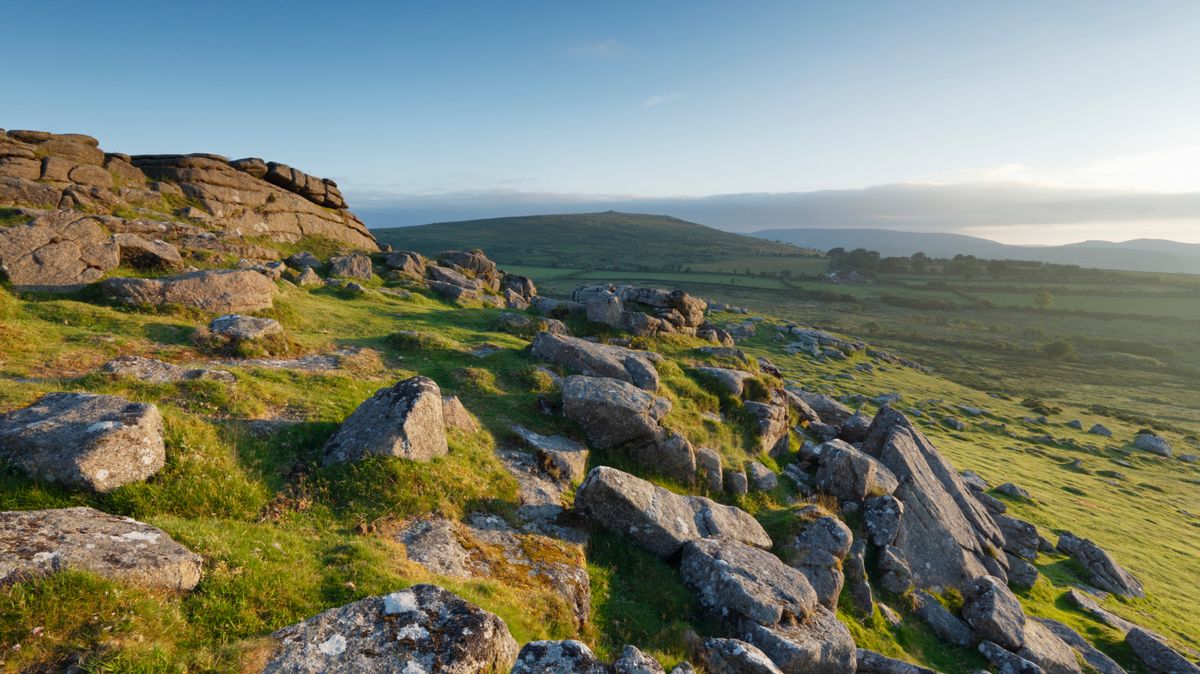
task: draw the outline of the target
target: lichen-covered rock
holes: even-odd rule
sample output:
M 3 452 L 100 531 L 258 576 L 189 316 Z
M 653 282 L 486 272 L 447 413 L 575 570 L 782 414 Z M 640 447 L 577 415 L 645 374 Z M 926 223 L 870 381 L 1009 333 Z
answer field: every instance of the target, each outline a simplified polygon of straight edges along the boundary
M 610 530 L 627 536 L 637 545 L 661 557 L 671 557 L 688 541 L 706 538 L 723 538 L 763 548 L 771 547 L 771 540 L 758 522 L 746 512 L 736 508 L 719 504 L 703 497 L 678 495 L 627 473 L 608 467 L 601 467 L 591 469 L 576 493 L 575 508 L 586 517 Z
M 154 359 L 138 356 L 122 356 L 105 363 L 101 368 L 101 372 L 121 377 L 128 377 L 151 383 L 169 383 L 183 381 L 206 380 L 225 382 L 230 383 L 236 381 L 235 375 L 229 371 L 204 369 L 190 369 Z
M 352 413 L 324 446 L 325 464 L 357 460 L 369 455 L 394 456 L 417 461 L 426 461 L 448 453 L 441 392 L 436 383 L 427 377 L 417 376 L 379 390 Z
M 150 306 L 179 305 L 214 312 L 247 312 L 270 308 L 277 287 L 269 278 L 253 270 L 236 269 L 232 270 L 200 271 L 151 279 L 119 277 L 106 279 L 100 285 L 106 298 L 134 306 Z
M 992 641 L 1011 651 L 1017 652 L 1024 643 L 1026 617 L 1019 601 L 1001 580 L 989 576 L 983 576 L 970 583 L 964 590 L 963 617 L 982 638 Z
M 804 523 L 795 537 L 786 547 L 786 557 L 789 564 L 800 571 L 806 577 L 816 593 L 820 603 L 827 608 L 834 609 L 844 584 L 842 562 L 850 549 L 853 538 L 849 528 L 837 518 L 822 514 L 815 506 L 809 506 L 796 514 L 796 518 Z
M 512 430 L 520 439 L 537 453 L 542 462 L 542 466 L 551 476 L 572 483 L 580 481 L 585 476 L 588 451 L 584 445 L 562 436 L 544 436 L 518 425 Z
M 1028 589 L 1033 587 L 1038 577 L 1039 573 L 1037 567 L 1023 558 L 1016 556 L 1009 552 L 1005 552 L 1009 568 L 1009 575 L 1008 580 L 1009 584 L 1018 589 Z
M 164 241 L 156 239 L 150 240 L 131 232 L 121 232 L 113 235 L 112 240 L 118 246 L 120 259 L 122 263 L 131 267 L 142 269 L 173 269 L 183 266 L 183 260 L 176 246 Z
M 1125 642 L 1134 652 L 1146 668 L 1156 674 L 1200 674 L 1200 667 L 1169 646 L 1161 637 L 1140 627 L 1134 627 L 1125 635 Z
M 873 613 L 875 604 L 873 591 L 870 585 L 865 565 L 866 541 L 859 539 L 853 542 L 842 567 L 852 604 L 850 608 L 861 618 L 870 617 Z
M 811 409 L 818 417 L 817 421 L 835 426 L 839 426 L 853 415 L 853 411 L 837 400 L 827 395 L 805 391 L 797 388 L 788 388 L 787 390 Z
M 756 430 L 757 450 L 766 452 L 774 456 L 780 456 L 786 453 L 788 449 L 789 429 L 789 420 L 788 407 L 785 400 L 781 394 L 774 393 L 770 402 L 746 401 L 742 404 L 746 413 L 755 420 Z
M 1104 590 L 1129 597 L 1144 597 L 1144 589 L 1138 580 L 1115 561 L 1110 554 L 1088 539 L 1079 538 L 1068 532 L 1064 532 L 1060 537 L 1057 546 L 1058 550 L 1076 559 L 1086 570 L 1092 583 Z
M 710 672 L 718 672 L 724 674 L 782 674 L 766 654 L 752 644 L 737 639 L 713 638 L 704 641 L 701 662 Z
M 576 640 L 562 641 L 535 641 L 527 643 L 521 650 L 512 669 L 510 674 L 611 674 L 607 666 L 595 656 L 593 652 L 584 644 Z
M 573 375 L 562 381 L 563 415 L 582 426 L 591 445 L 598 449 L 608 449 L 630 442 L 652 440 L 661 434 L 659 423 L 671 408 L 670 400 L 656 396 L 625 381 L 611 378 Z
M 105 493 L 126 484 L 145 480 L 163 468 L 165 458 L 162 421 L 158 408 L 151 404 L 133 402 L 114 396 L 85 393 L 49 393 L 30 406 L 0 416 L 0 457 L 21 469 L 32 478 Z
M 895 594 L 903 594 L 913 587 L 913 573 L 907 558 L 903 551 L 891 545 L 882 547 L 879 554 L 878 564 L 880 573 L 880 585 L 886 590 Z
M 921 587 L 963 587 L 975 578 L 985 575 L 1006 576 L 999 547 L 1004 543 L 1003 534 L 985 508 L 978 502 L 957 473 L 929 441 L 903 414 L 884 405 L 877 415 L 863 444 L 864 451 L 879 460 L 897 479 L 898 485 L 893 494 L 904 506 L 904 512 L 894 546 L 902 551 L 911 566 L 914 581 Z
M 353 278 L 365 280 L 371 280 L 373 273 L 371 260 L 368 256 L 361 254 L 350 254 L 352 255 L 335 256 L 330 259 L 330 276 L 345 278 Z
M 782 622 L 805 622 L 818 608 L 818 597 L 804 575 L 783 563 L 770 552 L 729 540 L 690 540 L 684 545 L 680 565 L 680 574 L 685 584 L 696 593 L 702 606 L 712 613 L 731 621 L 744 618 L 760 624 L 774 625 Z
M 710 492 L 719 493 L 724 490 L 723 471 L 723 462 L 719 453 L 715 449 L 701 447 L 696 449 L 696 460 L 698 469 L 705 484 Z
M 818 605 L 812 616 L 804 622 L 764 625 L 743 621 L 740 631 L 742 638 L 758 647 L 769 657 L 784 674 L 843 674 L 856 671 L 856 651 L 855 644 L 847 628 L 827 609 Z
M 644 390 L 652 392 L 657 390 L 659 379 L 655 365 L 642 353 L 618 346 L 601 344 L 565 335 L 540 332 L 533 340 L 532 353 L 535 357 L 553 363 L 578 374 L 593 377 L 606 377 L 630 383 Z
M 480 425 L 463 404 L 457 396 L 443 396 L 443 420 L 446 428 L 460 431 L 466 433 L 477 433 L 480 429 Z
M 228 314 L 213 319 L 209 325 L 209 331 L 218 336 L 235 341 L 252 341 L 283 333 L 283 327 L 276 319 L 246 316 L 237 314 Z
M 368 598 L 326 611 L 305 621 L 279 630 L 273 636 L 279 644 L 262 674 L 390 674 L 396 672 L 452 674 L 502 674 L 508 671 L 517 656 L 517 645 L 501 619 L 439 587 L 431 585 L 418 585 L 387 595 Z
M 746 381 L 753 378 L 754 374 L 746 371 L 717 367 L 699 367 L 695 370 L 702 375 L 711 379 L 722 389 L 734 396 L 740 397 L 743 393 Z
M 894 542 L 899 532 L 901 519 L 904 513 L 904 508 L 902 503 L 890 494 L 867 498 L 864 503 L 863 514 L 863 519 L 866 532 L 872 544 L 878 547 L 890 545 Z
M 1169 458 L 1172 456 L 1172 449 L 1169 443 L 1165 439 L 1158 435 L 1153 433 L 1140 433 L 1135 438 L 1133 445 L 1137 448 L 1161 456 Z
M 129 518 L 110 515 L 87 507 L 0 513 L 0 586 L 25 579 L 68 570 L 83 570 L 105 577 L 146 587 L 185 591 L 193 589 L 201 578 L 201 558 L 177 543 L 161 530 Z
M 40 218 L 29 223 L 7 227 L 0 227 L 0 273 L 18 290 L 71 291 L 101 279 L 105 272 L 118 266 L 120 262 L 120 249 L 95 218 L 85 217 L 65 222 Z
M 775 489 L 778 485 L 778 476 L 763 464 L 757 461 L 750 461 L 747 465 L 747 474 L 750 484 L 755 490 L 762 491 L 769 491 Z
M 1041 538 L 1035 525 L 1025 521 L 1009 516 L 1000 514 L 993 514 L 993 518 L 1003 534 L 1005 539 L 1003 547 L 1005 551 L 1027 560 L 1035 560 L 1038 554 L 1039 542 Z
M 820 445 L 817 449 L 819 465 L 817 473 L 817 487 L 841 500 L 860 501 L 869 497 L 890 494 L 896 490 L 898 481 L 891 471 L 878 460 L 860 451 L 840 440 L 834 440 Z

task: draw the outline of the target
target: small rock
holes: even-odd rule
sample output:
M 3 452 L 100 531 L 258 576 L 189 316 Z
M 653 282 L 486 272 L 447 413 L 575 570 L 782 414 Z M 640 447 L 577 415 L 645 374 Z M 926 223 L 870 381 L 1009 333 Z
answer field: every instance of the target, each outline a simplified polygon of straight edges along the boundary
M 282 325 L 274 319 L 230 314 L 213 319 L 209 325 L 209 330 L 215 334 L 236 341 L 252 341 L 273 335 L 281 334 L 283 330 Z
M 1094 424 L 1088 431 L 1088 433 L 1105 437 L 1112 437 L 1112 431 L 1100 424 Z
M 1172 456 L 1172 449 L 1169 443 L 1164 439 L 1156 434 L 1150 433 L 1141 433 L 1135 437 L 1133 444 L 1136 448 L 1161 456 L 1169 458 Z
M 747 466 L 747 472 L 750 484 L 755 490 L 762 491 L 769 491 L 775 489 L 778 485 L 778 479 L 775 473 L 758 461 L 751 461 Z
M 1032 500 L 1032 498 L 1028 491 L 1010 482 L 1006 482 L 997 487 L 996 491 L 1014 498 L 1019 498 L 1027 500 Z

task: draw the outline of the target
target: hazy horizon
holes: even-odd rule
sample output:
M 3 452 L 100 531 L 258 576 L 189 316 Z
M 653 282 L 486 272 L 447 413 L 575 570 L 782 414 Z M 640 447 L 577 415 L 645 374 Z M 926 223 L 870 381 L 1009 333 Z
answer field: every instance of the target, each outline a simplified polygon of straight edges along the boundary
M 71 21 L 60 21 L 58 3 L 19 3 L 5 13 L 13 26 L 55 25 L 55 48 L 48 51 L 38 30 L 11 31 L 0 50 L 22 66 L 7 73 L 9 88 L 23 94 L 0 99 L 0 127 L 89 133 L 110 150 L 132 153 L 210 152 L 280 161 L 339 182 L 356 210 L 388 214 L 399 225 L 474 217 L 610 208 L 666 213 L 735 231 L 791 226 L 863 226 L 973 234 L 1009 243 L 1048 244 L 1094 238 L 1155 237 L 1200 242 L 1200 39 L 1200 4 L 1183 0 L 1140 2 L 849 4 L 753 2 L 751 6 L 686 3 L 612 3 L 594 7 L 530 4 L 380 5 L 365 13 L 348 4 L 293 2 L 287 10 L 251 3 L 215 2 L 160 11 L 150 2 L 74 5 Z M 104 58 L 95 58 L 94 36 L 105 35 Z M 303 60 L 265 56 L 303 53 Z

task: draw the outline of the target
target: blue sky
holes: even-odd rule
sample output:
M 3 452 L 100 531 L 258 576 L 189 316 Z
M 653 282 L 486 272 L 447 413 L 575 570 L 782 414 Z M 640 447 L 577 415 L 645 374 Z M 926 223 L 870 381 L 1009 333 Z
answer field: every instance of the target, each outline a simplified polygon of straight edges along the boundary
M 535 3 L 396 2 L 11 3 L 5 9 L 5 93 L 0 99 L 0 127 L 90 132 L 107 148 L 131 153 L 204 151 L 277 160 L 338 180 L 355 203 L 365 207 L 411 203 L 557 209 L 576 200 L 627 203 L 632 199 L 865 188 L 885 184 L 1017 183 L 1051 191 L 1103 188 L 1157 192 L 1200 192 L 1200 2 L 900 2 L 874 3 L 723 2 Z M 1170 214 L 1151 228 L 1177 237 L 1197 220 Z M 1048 237 L 1028 227 L 997 238 Z

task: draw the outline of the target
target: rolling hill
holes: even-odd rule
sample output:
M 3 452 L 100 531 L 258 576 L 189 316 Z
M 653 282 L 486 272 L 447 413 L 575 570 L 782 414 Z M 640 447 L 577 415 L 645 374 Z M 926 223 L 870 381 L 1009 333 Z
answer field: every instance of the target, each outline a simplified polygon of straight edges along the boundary
M 1200 245 L 1153 239 L 1137 239 L 1123 242 L 1089 241 L 1057 246 L 1025 246 L 1009 245 L 973 236 L 945 233 L 923 233 L 876 229 L 797 228 L 763 230 L 752 233 L 756 237 L 824 250 L 836 247 L 871 249 L 887 256 L 906 256 L 921 251 L 932 257 L 952 257 L 957 254 L 972 255 L 982 258 L 1027 260 L 1117 270 L 1180 273 L 1200 273 Z
M 590 268 L 667 269 L 686 263 L 706 262 L 745 256 L 812 256 L 815 252 L 792 245 L 726 232 L 668 216 L 609 212 L 527 216 L 438 223 L 412 227 L 373 230 L 381 243 L 429 254 L 455 248 L 479 247 L 501 263 L 528 265 L 583 265 Z

